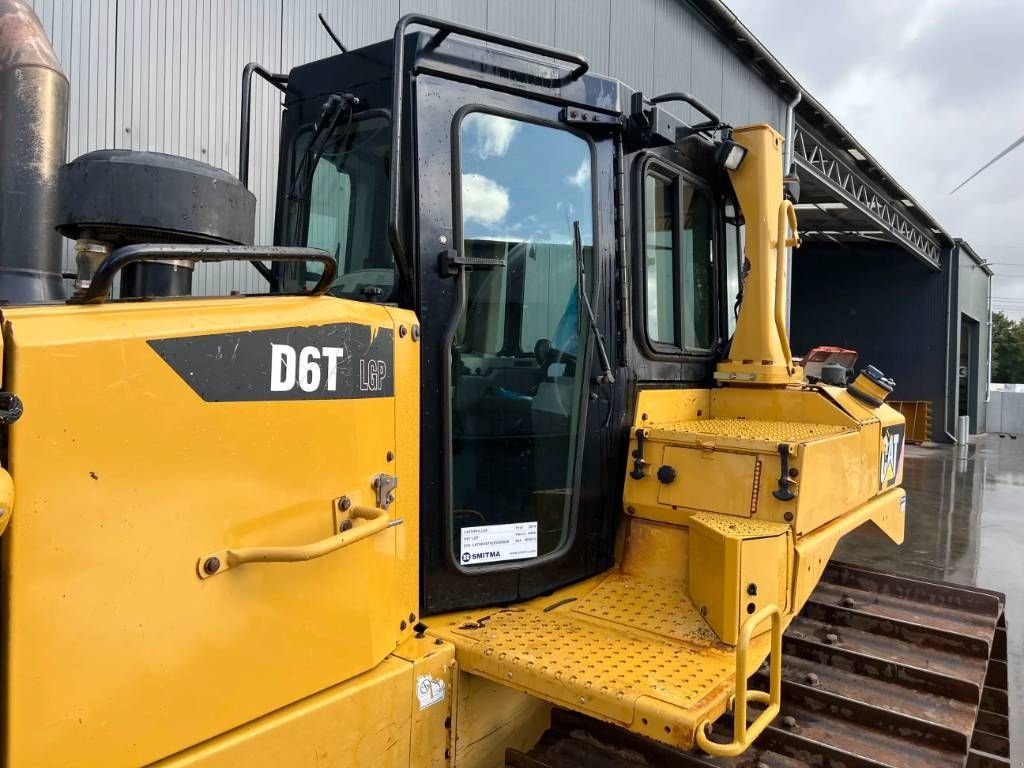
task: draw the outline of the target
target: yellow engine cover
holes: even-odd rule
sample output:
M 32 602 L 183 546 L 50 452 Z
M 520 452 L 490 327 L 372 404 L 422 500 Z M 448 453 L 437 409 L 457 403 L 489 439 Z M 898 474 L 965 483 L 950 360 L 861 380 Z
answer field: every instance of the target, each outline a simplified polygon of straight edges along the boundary
M 21 396 L 25 415 L 10 428 L 9 457 L 19 508 L 3 538 L 3 596 L 7 607 L 5 733 L 7 765 L 129 766 L 159 760 L 371 669 L 409 636 L 417 608 L 418 534 L 418 345 L 411 312 L 330 298 L 263 297 L 4 310 L 5 388 Z M 399 479 L 387 514 L 394 524 L 350 546 L 305 562 L 245 564 L 204 580 L 196 572 L 197 557 L 229 548 L 308 545 L 338 534 L 340 497 L 365 508 L 378 506 L 372 479 L 381 474 Z
M 774 605 L 785 613 L 788 607 L 789 585 L 792 574 L 792 537 L 790 527 L 784 524 L 749 520 L 738 520 L 730 515 L 700 512 L 690 516 L 689 594 L 701 614 L 723 642 L 735 645 L 740 628 L 747 617 L 766 605 Z

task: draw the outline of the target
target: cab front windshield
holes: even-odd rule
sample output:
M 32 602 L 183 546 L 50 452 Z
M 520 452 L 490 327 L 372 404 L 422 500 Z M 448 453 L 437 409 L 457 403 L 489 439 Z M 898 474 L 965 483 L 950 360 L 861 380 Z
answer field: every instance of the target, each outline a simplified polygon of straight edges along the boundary
M 383 116 L 373 116 L 340 123 L 325 143 L 315 137 L 312 129 L 301 134 L 295 144 L 293 163 L 295 181 L 290 195 L 289 242 L 326 250 L 337 261 L 337 275 L 330 289 L 332 295 L 371 301 L 383 301 L 389 299 L 395 284 L 394 260 L 387 236 L 390 153 L 390 122 Z M 299 280 L 310 288 L 320 277 L 320 266 L 310 263 Z M 315 146 L 309 152 L 311 141 L 324 147 L 318 157 Z

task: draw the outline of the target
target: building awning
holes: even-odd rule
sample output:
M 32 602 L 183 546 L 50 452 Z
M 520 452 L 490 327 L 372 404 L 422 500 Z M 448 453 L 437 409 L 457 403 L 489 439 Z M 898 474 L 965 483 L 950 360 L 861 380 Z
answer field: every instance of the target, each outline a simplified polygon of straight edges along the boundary
M 798 118 L 795 127 L 793 157 L 800 180 L 800 200 L 796 206 L 801 236 L 808 241 L 847 243 L 884 242 L 897 244 L 933 268 L 940 269 L 940 230 L 927 228 L 914 214 L 915 202 L 910 199 L 896 200 L 868 178 L 858 166 L 858 148 L 837 149 Z

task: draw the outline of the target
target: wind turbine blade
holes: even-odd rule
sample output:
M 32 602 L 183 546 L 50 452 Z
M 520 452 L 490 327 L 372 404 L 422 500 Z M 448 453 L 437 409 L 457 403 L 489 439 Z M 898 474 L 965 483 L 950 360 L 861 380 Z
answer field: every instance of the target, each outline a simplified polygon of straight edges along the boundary
M 1024 136 L 1021 136 L 973 174 L 952 190 L 949 194 L 951 195 L 992 165 L 1024 142 Z

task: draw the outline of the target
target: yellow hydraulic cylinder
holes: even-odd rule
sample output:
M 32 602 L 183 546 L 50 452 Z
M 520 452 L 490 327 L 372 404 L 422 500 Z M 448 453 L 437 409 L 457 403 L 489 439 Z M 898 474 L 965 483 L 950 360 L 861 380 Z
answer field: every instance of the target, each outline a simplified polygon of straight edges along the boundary
M 792 203 L 783 197 L 782 163 L 782 136 L 769 125 L 756 125 L 734 130 L 733 140 L 748 151 L 737 170 L 730 171 L 730 178 L 745 221 L 745 274 L 742 302 L 728 358 L 718 364 L 715 376 L 718 380 L 754 384 L 782 385 L 803 380 L 802 370 L 793 364 L 786 326 L 786 247 L 800 245 L 796 233 L 796 216 Z

